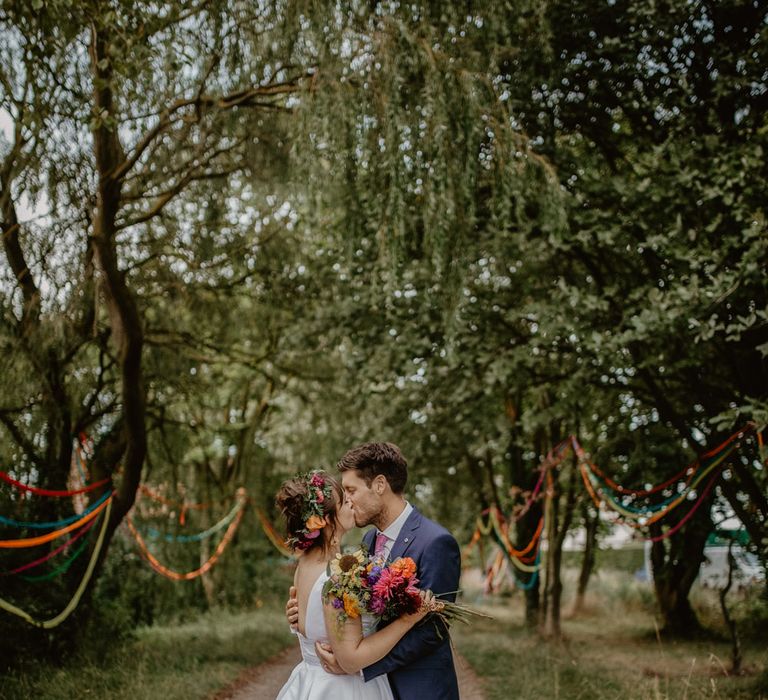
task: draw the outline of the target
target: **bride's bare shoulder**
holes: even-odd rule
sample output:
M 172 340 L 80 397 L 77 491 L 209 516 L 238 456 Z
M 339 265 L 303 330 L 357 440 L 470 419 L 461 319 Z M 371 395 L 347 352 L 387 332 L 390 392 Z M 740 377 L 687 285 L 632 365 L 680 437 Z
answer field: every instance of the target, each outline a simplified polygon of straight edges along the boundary
M 304 589 L 309 590 L 314 584 L 320 575 L 327 568 L 327 562 L 322 559 L 314 557 L 310 558 L 305 555 L 298 559 L 294 580 L 297 589 Z

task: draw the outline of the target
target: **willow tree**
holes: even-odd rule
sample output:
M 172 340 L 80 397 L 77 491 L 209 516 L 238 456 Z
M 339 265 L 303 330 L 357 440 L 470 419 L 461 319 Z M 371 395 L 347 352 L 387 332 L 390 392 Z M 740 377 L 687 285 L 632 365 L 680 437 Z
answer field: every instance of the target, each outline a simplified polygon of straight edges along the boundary
M 11 125 L 2 144 L 1 196 L 6 268 L 2 287 L 6 300 L 3 328 L 6 402 L 0 413 L 8 438 L 3 452 L 15 475 L 33 485 L 62 489 L 70 476 L 74 438 L 85 432 L 95 440 L 89 476 L 114 480 L 116 488 L 107 540 L 133 504 L 147 456 L 162 455 L 170 431 L 176 437 L 164 457 L 166 473 L 173 473 L 174 454 L 203 455 L 197 466 L 211 467 L 204 443 L 223 430 L 211 416 L 226 409 L 223 423 L 236 423 L 239 443 L 251 443 L 258 410 L 271 385 L 322 379 L 328 367 L 307 361 L 313 340 L 285 332 L 295 309 L 307 287 L 290 268 L 291 244 L 281 247 L 274 240 L 295 241 L 328 230 L 333 250 L 366 250 L 372 257 L 410 255 L 429 260 L 449 291 L 456 291 L 462 240 L 479 230 L 495 236 L 493 221 L 527 221 L 527 202 L 541 209 L 542 231 L 556 224 L 557 198 L 541 195 L 555 184 L 543 161 L 530 151 L 488 72 L 478 17 L 472 45 L 452 41 L 464 17 L 433 17 L 397 7 L 295 5 L 255 6 L 250 3 L 182 3 L 169 7 L 143 3 L 70 3 L 63 0 L 24 8 L 10 2 L 2 9 L 2 111 Z M 36 508 L 11 499 L 24 517 L 59 518 L 60 502 L 44 502 Z M 54 600 L 30 602 L 21 586 L 12 585 L 11 597 L 42 617 Z M 64 600 L 76 585 L 84 567 L 73 567 L 57 594 Z M 230 394 L 249 369 L 259 378 L 234 401 Z M 289 236 L 295 205 L 309 225 Z M 284 155 L 293 146 L 298 170 L 288 172 Z M 318 186 L 306 193 L 295 186 L 308 174 Z M 236 377 L 221 368 L 230 361 L 244 370 Z M 289 183 L 294 187 L 285 202 L 274 195 Z M 332 197 L 333 208 L 318 207 L 319 194 Z M 217 377 L 225 379 L 219 393 L 208 391 Z M 491 217 L 477 214 L 487 203 Z M 339 337 L 328 331 L 318 342 Z
M 281 138 L 291 95 L 300 90 L 310 68 L 292 62 L 293 28 L 276 7 L 204 2 L 162 6 L 150 3 L 6 3 L 1 11 L 0 104 L 4 132 L 0 145 L 0 200 L 6 265 L 3 269 L 4 400 L 0 415 L 5 431 L 2 453 L 14 476 L 31 485 L 64 490 L 72 467 L 74 440 L 87 432 L 95 443 L 89 468 L 91 480 L 114 479 L 115 490 L 106 543 L 133 504 L 147 454 L 149 417 L 162 415 L 193 355 L 201 363 L 218 352 L 258 368 L 272 355 L 269 337 L 247 332 L 216 350 L 217 322 L 230 323 L 239 307 L 239 321 L 257 323 L 258 298 L 263 297 L 265 260 L 272 251 L 267 240 L 291 229 L 277 211 L 283 204 L 265 184 L 279 173 L 288 146 Z M 11 496 L 7 501 L 23 519 L 55 520 L 62 515 L 62 501 L 24 502 Z M 57 600 L 29 600 L 22 585 L 9 583 L 6 594 L 44 619 Z M 85 569 L 74 566 L 54 597 L 66 601 Z M 201 303 L 218 294 L 219 306 L 199 325 Z M 252 301 L 232 304 L 227 288 Z
M 623 7 L 573 3 L 483 5 L 470 12 L 420 5 L 376 5 L 377 13 L 339 14 L 329 26 L 343 25 L 344 42 L 316 41 L 333 56 L 352 57 L 345 73 L 319 74 L 312 149 L 304 154 L 314 168 L 317 198 L 334 204 L 322 209 L 324 225 L 335 225 L 355 242 L 354 254 L 402 274 L 382 275 L 373 295 L 385 304 L 410 281 L 403 261 L 418 260 L 431 272 L 417 293 L 447 310 L 444 327 L 449 334 L 456 328 L 457 299 L 472 289 L 472 265 L 495 257 L 488 274 L 507 278 L 511 266 L 524 277 L 523 294 L 499 305 L 500 316 L 527 324 L 519 356 L 505 364 L 512 396 L 547 375 L 540 392 L 550 397 L 522 438 L 523 448 L 533 443 L 537 423 L 551 420 L 560 432 L 573 431 L 578 406 L 600 406 L 581 426 L 605 455 L 609 446 L 627 484 L 656 482 L 669 475 L 669 467 L 703 453 L 745 420 L 766 421 L 766 317 L 764 184 L 765 10 L 752 1 L 719 7 L 675 1 L 664 14 L 642 0 Z M 754 547 L 765 560 L 765 474 L 748 460 L 732 460 L 707 504 L 671 539 L 654 547 L 656 592 L 665 629 L 686 635 L 699 627 L 687 598 L 701 561 L 714 501 L 726 500 L 752 534 Z M 482 352 L 504 358 L 509 338 L 487 337 Z M 438 366 L 449 342 L 417 343 Z M 375 341 L 384 349 L 407 337 L 395 325 L 392 338 L 382 326 Z M 453 409 L 465 406 L 464 385 L 456 380 Z M 551 364 L 564 367 L 562 375 L 540 371 Z
M 560 406 L 567 417 L 544 417 L 539 405 L 548 378 L 561 377 L 564 370 L 550 340 L 536 335 L 551 280 L 550 240 L 564 234 L 564 192 L 547 160 L 538 153 L 509 101 L 508 80 L 530 80 L 506 67 L 518 49 L 509 41 L 513 31 L 532 31 L 531 41 L 545 47 L 536 14 L 525 2 L 494 9 L 488 4 L 469 15 L 458 8 L 380 3 L 376 12 L 340 16 L 335 32 L 317 38 L 321 56 L 342 57 L 344 70 L 320 73 L 304 126 L 313 148 L 300 154 L 319 202 L 317 223 L 343 232 L 352 260 L 339 266 L 340 289 L 354 291 L 358 306 L 344 304 L 356 321 L 344 324 L 338 333 L 348 348 L 352 399 L 358 408 L 358 438 L 385 434 L 400 441 L 414 460 L 414 497 L 464 535 L 479 510 L 491 503 L 507 508 L 512 504 L 507 489 L 534 473 L 547 441 L 533 439 L 540 425 L 561 433 L 571 416 L 565 402 Z M 530 406 L 525 434 L 518 434 L 519 424 L 509 425 L 508 398 L 523 395 Z M 534 610 L 538 590 L 529 595 Z M 531 519 L 541 512 L 536 506 L 530 512 Z

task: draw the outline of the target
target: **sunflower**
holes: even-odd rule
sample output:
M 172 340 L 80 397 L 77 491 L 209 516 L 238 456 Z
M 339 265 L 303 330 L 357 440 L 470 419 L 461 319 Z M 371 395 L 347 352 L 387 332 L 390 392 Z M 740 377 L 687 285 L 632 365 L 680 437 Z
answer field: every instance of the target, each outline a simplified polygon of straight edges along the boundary
M 330 563 L 330 573 L 337 576 L 344 574 L 348 574 L 366 563 L 366 556 L 362 550 L 358 550 L 350 554 L 337 554 L 335 558 Z

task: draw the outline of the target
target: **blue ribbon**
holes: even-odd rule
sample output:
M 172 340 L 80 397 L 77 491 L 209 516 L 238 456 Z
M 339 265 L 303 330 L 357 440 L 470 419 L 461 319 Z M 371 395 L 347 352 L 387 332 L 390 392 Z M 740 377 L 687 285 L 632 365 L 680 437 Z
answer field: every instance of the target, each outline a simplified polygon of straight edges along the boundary
M 538 579 L 540 569 L 537 569 L 532 575 L 528 582 L 522 584 L 519 579 L 515 575 L 515 583 L 518 588 L 524 591 L 530 590 L 535 586 Z M 541 548 L 539 547 L 537 554 L 536 559 L 534 563 L 537 567 L 539 565 L 540 561 Z
M 66 526 L 82 518 L 94 510 L 111 496 L 112 491 L 106 491 L 100 498 L 86 508 L 83 513 L 74 515 L 58 521 L 41 523 L 33 522 L 20 521 L 0 516 L 0 523 L 8 526 L 20 528 L 45 529 L 51 528 L 56 529 Z

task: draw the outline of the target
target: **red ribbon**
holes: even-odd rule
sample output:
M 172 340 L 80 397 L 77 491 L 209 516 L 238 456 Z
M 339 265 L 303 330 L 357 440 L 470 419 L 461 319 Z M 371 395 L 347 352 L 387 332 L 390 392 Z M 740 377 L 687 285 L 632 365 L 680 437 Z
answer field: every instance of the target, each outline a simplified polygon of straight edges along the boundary
M 68 497 L 92 491 L 108 483 L 112 480 L 107 478 L 79 489 L 73 490 L 51 490 L 28 486 L 12 478 L 5 472 L 0 471 L 0 479 L 19 489 L 41 496 L 58 497 Z
M 50 553 L 34 561 L 7 572 L 3 572 L 1 575 L 7 575 L 16 574 L 28 569 L 32 568 L 52 558 L 62 551 L 69 547 L 78 539 L 82 536 L 95 524 L 96 520 L 92 520 L 77 533 L 66 542 Z

